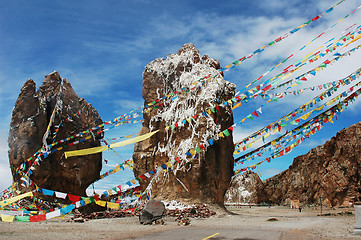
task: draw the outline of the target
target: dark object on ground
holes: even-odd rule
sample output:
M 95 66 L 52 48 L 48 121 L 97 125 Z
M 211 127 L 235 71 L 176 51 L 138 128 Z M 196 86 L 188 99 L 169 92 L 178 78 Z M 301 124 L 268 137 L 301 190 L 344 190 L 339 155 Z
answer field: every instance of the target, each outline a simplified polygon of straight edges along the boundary
M 139 218 L 139 222 L 142 224 L 152 224 L 152 222 L 157 221 L 155 220 L 161 219 L 165 211 L 165 206 L 163 202 L 156 200 L 150 200 L 146 205 L 144 209 L 140 212 Z

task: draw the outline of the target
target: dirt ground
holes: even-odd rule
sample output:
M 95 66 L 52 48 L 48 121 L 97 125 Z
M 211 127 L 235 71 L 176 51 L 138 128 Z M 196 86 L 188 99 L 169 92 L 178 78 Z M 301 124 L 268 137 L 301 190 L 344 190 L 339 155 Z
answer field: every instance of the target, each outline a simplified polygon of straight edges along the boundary
M 174 233 L 171 239 L 204 239 L 212 235 L 215 229 L 220 229 L 225 232 L 252 233 L 256 233 L 253 238 L 240 236 L 237 238 L 220 238 L 216 236 L 207 239 L 279 239 L 284 240 L 313 239 L 344 239 L 348 240 L 361 239 L 361 236 L 353 235 L 355 221 L 354 208 L 345 208 L 333 210 L 323 210 L 323 216 L 319 216 L 321 210 L 308 208 L 302 209 L 302 212 L 285 207 L 242 207 L 240 208 L 232 207 L 228 209 L 236 215 L 217 215 L 213 217 L 205 219 L 191 219 L 191 226 L 178 226 L 175 218 L 169 217 L 164 217 L 165 225 L 140 225 L 137 217 L 132 217 L 109 219 L 102 219 L 87 221 L 83 223 L 79 223 L 69 222 L 70 216 L 63 219 L 58 218 L 36 223 L 30 223 L 14 222 L 12 223 L 0 222 L 0 239 L 38 239 L 49 239 L 53 240 L 62 239 L 134 239 L 138 238 L 155 239 L 159 239 L 156 234 L 161 232 L 168 233 Z M 195 233 L 190 237 L 181 236 L 183 232 L 191 231 Z M 271 232 L 275 237 L 271 238 Z

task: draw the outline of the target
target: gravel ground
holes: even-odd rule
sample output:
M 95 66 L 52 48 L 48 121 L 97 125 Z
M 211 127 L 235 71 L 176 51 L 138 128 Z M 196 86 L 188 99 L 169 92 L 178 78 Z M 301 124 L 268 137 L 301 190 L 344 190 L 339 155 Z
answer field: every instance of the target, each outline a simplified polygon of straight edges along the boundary
M 58 218 L 36 223 L 28 223 L 14 222 L 12 223 L 0 222 L 0 239 L 38 239 L 49 239 L 53 240 L 62 239 L 131 239 L 149 237 L 148 239 L 155 239 L 154 234 L 161 232 L 184 230 L 197 230 L 195 229 L 209 230 L 209 235 L 211 235 L 214 229 L 221 229 L 221 231 L 245 231 L 252 232 L 267 236 L 268 233 L 277 232 L 278 239 L 284 240 L 309 239 L 343 239 L 348 240 L 361 239 L 361 236 L 357 236 L 353 235 L 353 230 L 355 219 L 353 208 L 330 210 L 324 210 L 323 213 L 327 215 L 319 216 L 319 210 L 304 208 L 301 213 L 297 210 L 291 209 L 284 207 L 245 207 L 237 208 L 233 207 L 228 209 L 236 214 L 234 215 L 219 215 L 205 219 L 191 219 L 191 226 L 178 226 L 174 217 L 164 217 L 165 225 L 140 225 L 137 217 L 132 217 L 109 219 L 101 219 L 93 220 L 81 223 L 68 222 L 70 216 L 63 219 Z M 208 236 L 192 236 L 196 239 L 202 239 Z M 173 236 L 173 239 L 186 239 L 181 236 Z M 262 237 L 251 239 L 264 239 Z M 273 218 L 274 221 L 268 221 Z

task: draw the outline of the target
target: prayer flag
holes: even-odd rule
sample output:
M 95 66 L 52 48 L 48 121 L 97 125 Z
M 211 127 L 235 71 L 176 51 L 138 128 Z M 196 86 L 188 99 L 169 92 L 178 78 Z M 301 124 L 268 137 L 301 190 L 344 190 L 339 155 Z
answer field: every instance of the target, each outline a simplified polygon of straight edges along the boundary
M 45 195 L 47 195 L 52 196 L 54 193 L 54 191 L 45 189 L 42 189 L 42 193 Z
M 1 214 L 1 220 L 4 222 L 13 222 L 13 221 L 15 217 L 14 215 L 9 215 Z
M 65 199 L 67 195 L 66 193 L 63 193 L 55 191 L 55 195 L 58 199 L 59 198 Z
M 110 144 L 108 148 L 108 146 L 103 146 L 90 148 L 86 149 L 71 151 L 65 152 L 65 156 L 66 158 L 74 156 L 78 156 L 85 155 L 93 154 L 105 151 L 106 150 L 109 148 L 114 148 L 123 146 L 138 142 L 145 140 L 149 138 L 153 135 L 157 133 L 160 130 L 158 130 L 139 136 L 116 143 Z
M 119 209 L 119 203 L 116 203 L 108 202 L 108 207 L 112 209 Z
M 71 194 L 68 194 L 68 197 L 70 201 L 75 202 L 79 201 L 80 200 L 80 196 L 76 196 Z
M 60 208 L 60 212 L 64 215 L 70 212 L 71 211 L 75 208 L 75 205 L 73 204 L 71 204 L 67 206 L 61 209 Z
M 16 216 L 16 221 L 19 222 L 29 222 L 30 220 L 29 221 L 30 217 L 28 216 Z
M 38 222 L 46 220 L 46 215 L 44 214 L 40 214 L 42 215 L 36 215 L 30 216 L 29 221 L 32 222 Z
M 55 217 L 59 217 L 61 214 L 60 213 L 60 209 L 56 209 L 58 210 L 54 210 L 53 212 L 46 213 L 45 216 L 46 214 L 46 219 L 50 219 Z
M 105 207 L 107 203 L 107 202 L 102 200 L 98 200 L 97 202 L 96 200 L 96 204 L 100 206 Z

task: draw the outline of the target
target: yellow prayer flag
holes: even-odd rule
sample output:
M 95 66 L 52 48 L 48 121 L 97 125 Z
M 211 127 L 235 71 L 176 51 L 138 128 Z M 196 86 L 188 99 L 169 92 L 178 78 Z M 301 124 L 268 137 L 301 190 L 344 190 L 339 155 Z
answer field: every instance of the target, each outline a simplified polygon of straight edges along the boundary
M 108 146 L 98 146 L 100 147 L 95 147 L 86 149 L 71 151 L 65 152 L 65 156 L 66 158 L 74 156 L 79 156 L 93 154 L 97 153 L 102 152 L 108 149 Z M 114 148 L 123 146 L 128 145 L 133 143 L 138 142 L 145 140 L 149 138 L 153 135 L 159 131 L 160 130 L 157 130 L 152 132 L 139 136 L 126 140 L 116 143 L 111 144 L 110 143 L 109 148 Z
M 332 123 L 334 123 L 332 119 L 333 119 L 333 115 L 330 115 L 329 117 L 329 121 Z
M 289 73 L 285 75 L 281 78 L 283 80 L 291 76 L 293 74 Z
M 195 149 L 190 149 L 189 152 L 190 152 L 192 156 L 196 154 L 196 153 Z
M 95 201 L 97 205 L 104 207 L 105 207 L 107 202 L 102 200 L 97 200 L 99 201 Z
M 225 137 L 223 133 L 224 132 L 220 132 L 218 135 L 223 138 Z
M 119 209 L 119 203 L 108 202 L 108 207 L 112 209 Z
M 306 120 L 314 110 L 313 110 L 308 113 L 300 117 L 301 118 L 304 120 Z
M 354 38 L 354 39 L 344 46 L 345 47 L 346 47 L 350 44 L 356 41 L 361 38 L 361 35 L 358 35 L 358 36 Z
M 16 216 L 11 215 L 7 215 L 1 214 L 1 220 L 4 222 L 13 222 L 13 221 L 15 217 Z
M 137 183 L 135 179 L 133 179 L 129 181 L 133 184 L 136 184 Z
M 25 193 L 9 199 L 3 200 L 5 201 L 0 201 L 0 207 L 6 206 L 10 204 L 26 197 L 30 197 L 33 196 L 32 192 L 27 192 L 29 193 Z
M 242 102 L 237 103 L 234 107 L 233 105 L 232 109 L 233 110 L 241 106 L 242 104 Z
M 337 98 L 335 98 L 330 101 L 326 103 L 327 106 L 331 105 L 339 99 Z
M 323 104 L 322 106 L 321 106 L 315 109 L 318 111 L 322 110 L 324 106 Z

